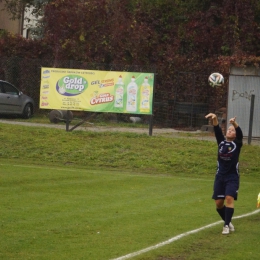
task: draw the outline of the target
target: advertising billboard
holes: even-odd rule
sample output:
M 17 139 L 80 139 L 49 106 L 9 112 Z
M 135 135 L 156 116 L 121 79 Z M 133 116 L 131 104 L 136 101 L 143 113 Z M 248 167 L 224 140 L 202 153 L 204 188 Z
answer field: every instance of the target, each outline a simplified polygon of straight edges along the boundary
M 153 95 L 154 83 L 154 74 L 152 73 L 110 71 L 88 70 L 57 68 L 41 68 L 41 75 L 40 98 L 40 109 L 54 109 L 99 112 L 126 113 L 137 114 L 152 114 Z

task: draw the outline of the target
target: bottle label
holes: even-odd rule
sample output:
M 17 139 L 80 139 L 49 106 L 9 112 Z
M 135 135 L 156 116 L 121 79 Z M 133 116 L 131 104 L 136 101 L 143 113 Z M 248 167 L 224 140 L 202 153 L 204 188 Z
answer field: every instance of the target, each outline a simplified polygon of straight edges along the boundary
M 115 97 L 114 106 L 115 107 L 119 108 L 123 108 L 123 98 L 124 90 L 122 85 L 116 85 Z
M 137 99 L 136 101 L 137 97 L 137 90 L 135 86 L 130 86 L 128 90 L 127 106 L 127 110 L 130 111 L 136 111 L 137 109 L 137 104 L 136 106 Z

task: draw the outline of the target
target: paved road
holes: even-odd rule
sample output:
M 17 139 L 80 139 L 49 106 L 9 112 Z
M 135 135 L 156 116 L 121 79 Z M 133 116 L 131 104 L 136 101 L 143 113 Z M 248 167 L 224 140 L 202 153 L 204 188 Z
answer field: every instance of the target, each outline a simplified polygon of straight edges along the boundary
M 180 137 L 191 138 L 196 138 L 202 140 L 215 140 L 214 136 L 213 136 L 206 132 L 198 131 L 182 131 L 170 128 L 154 128 L 152 132 L 153 137 L 154 136 L 160 136 L 180 138 Z M 104 131 L 117 132 L 129 132 L 136 133 L 145 134 L 149 135 L 149 128 L 140 128 L 120 127 L 98 126 L 92 125 L 86 126 L 80 126 L 74 129 L 73 131 L 80 130 L 85 131 L 106 132 Z M 49 124 L 35 123 L 20 121 L 16 121 L 10 120 L 0 119 L 0 123 L 29 126 L 42 127 L 50 128 L 63 129 L 66 131 L 66 124 Z M 69 126 L 69 130 L 70 129 L 74 126 Z
M 191 139 L 195 138 L 200 140 L 204 140 L 215 141 L 215 138 L 212 133 L 210 133 L 198 130 L 199 131 L 182 131 L 170 128 L 154 128 L 152 134 L 154 136 L 161 136 L 178 138 L 182 137 Z M 149 135 L 149 131 L 148 126 L 146 129 L 142 128 L 118 127 L 100 126 L 90 125 L 88 126 L 80 126 L 73 130 L 74 131 L 78 130 L 87 131 L 103 132 L 107 131 L 112 132 L 129 132 L 136 133 L 145 134 Z M 0 119 L 0 123 L 3 123 L 17 125 L 43 127 L 60 129 L 64 129 L 66 132 L 66 124 L 54 124 L 48 123 L 50 124 L 33 123 L 22 121 L 13 121 L 9 119 Z M 251 140 L 251 144 L 256 145 L 260 145 L 260 138 L 255 138 Z M 248 143 L 248 137 L 244 137 L 244 144 Z M 69 126 L 70 130 L 72 126 Z

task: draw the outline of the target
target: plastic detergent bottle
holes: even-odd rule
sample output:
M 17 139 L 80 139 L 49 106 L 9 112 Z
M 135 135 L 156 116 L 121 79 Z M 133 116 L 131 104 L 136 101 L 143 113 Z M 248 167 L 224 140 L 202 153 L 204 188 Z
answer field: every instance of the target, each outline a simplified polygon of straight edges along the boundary
M 148 77 L 145 77 L 144 80 L 143 84 L 141 86 L 141 91 L 140 108 L 140 112 L 149 112 L 150 108 L 150 86 L 148 82 Z
M 124 85 L 121 74 L 118 79 L 118 81 L 115 85 L 115 94 L 114 107 L 119 108 L 123 108 L 123 101 L 124 89 Z
M 135 81 L 135 77 L 134 76 L 131 78 L 131 82 L 128 84 L 127 89 L 127 105 L 126 110 L 132 112 L 136 112 L 137 108 L 137 97 L 138 87 Z

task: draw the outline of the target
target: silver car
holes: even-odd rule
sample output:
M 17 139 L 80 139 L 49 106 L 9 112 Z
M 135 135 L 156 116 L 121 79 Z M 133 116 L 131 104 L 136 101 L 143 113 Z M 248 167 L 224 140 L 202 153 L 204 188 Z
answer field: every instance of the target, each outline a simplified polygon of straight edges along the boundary
M 0 114 L 9 115 L 19 115 L 26 119 L 31 118 L 34 112 L 34 100 L 28 96 L 24 94 L 11 84 L 5 81 L 0 80 Z

